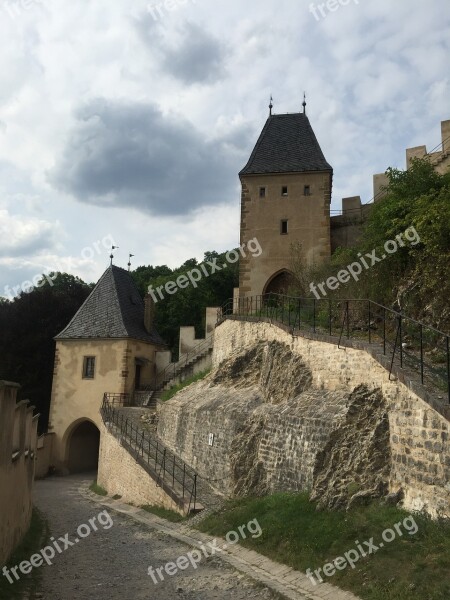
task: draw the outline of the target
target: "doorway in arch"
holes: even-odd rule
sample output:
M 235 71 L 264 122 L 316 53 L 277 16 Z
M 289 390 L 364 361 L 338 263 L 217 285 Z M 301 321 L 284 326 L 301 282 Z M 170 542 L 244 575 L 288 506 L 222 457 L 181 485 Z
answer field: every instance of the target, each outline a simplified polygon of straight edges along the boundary
M 97 470 L 98 464 L 100 437 L 100 431 L 91 421 L 85 420 L 75 426 L 68 440 L 68 462 L 67 466 L 71 474 L 86 471 L 90 471 Z

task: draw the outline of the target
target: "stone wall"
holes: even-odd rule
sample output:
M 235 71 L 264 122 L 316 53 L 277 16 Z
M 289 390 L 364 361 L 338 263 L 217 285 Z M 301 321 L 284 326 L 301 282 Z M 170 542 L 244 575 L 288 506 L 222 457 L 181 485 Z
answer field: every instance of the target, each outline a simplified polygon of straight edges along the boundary
M 40 435 L 37 442 L 37 455 L 35 471 L 35 478 L 38 479 L 45 478 L 49 474 L 49 470 L 52 465 L 53 442 L 55 434 L 51 433 Z
M 155 505 L 184 514 L 183 510 L 177 505 L 136 461 L 130 454 L 108 430 L 102 422 L 100 426 L 100 448 L 97 480 L 99 485 L 108 491 L 109 495 L 120 495 L 125 502 L 136 506 Z
M 29 406 L 27 401 L 16 402 L 17 391 L 20 386 L 17 384 L 0 381 L 0 421 L 2 429 L 0 439 L 0 565 L 5 564 L 15 547 L 19 544 L 29 527 L 32 511 L 32 491 L 34 475 L 36 446 L 37 440 L 37 422 L 38 416 L 33 417 L 33 407 Z
M 290 491 L 307 490 L 324 506 L 341 507 L 403 491 L 405 508 L 449 515 L 450 495 L 450 454 L 448 440 L 449 422 L 399 381 L 389 381 L 387 371 L 367 352 L 353 348 L 339 348 L 334 344 L 292 336 L 274 325 L 229 320 L 216 327 L 212 374 L 206 379 L 183 390 L 161 408 L 158 435 L 204 478 L 226 495 L 260 494 L 282 490 Z
M 201 478 L 226 495 L 251 495 L 285 491 L 317 491 L 327 506 L 346 506 L 363 497 L 378 497 L 387 493 L 390 458 L 388 446 L 386 405 L 382 400 L 375 401 L 372 393 L 362 386 L 350 394 L 343 391 L 332 392 L 314 387 L 311 373 L 299 355 L 292 352 L 289 346 L 276 341 L 268 342 L 261 341 L 224 361 L 207 379 L 182 391 L 162 407 L 158 428 L 158 435 L 186 461 L 197 469 Z M 336 466 L 336 447 L 343 460 Z M 374 454 L 379 457 L 370 467 Z

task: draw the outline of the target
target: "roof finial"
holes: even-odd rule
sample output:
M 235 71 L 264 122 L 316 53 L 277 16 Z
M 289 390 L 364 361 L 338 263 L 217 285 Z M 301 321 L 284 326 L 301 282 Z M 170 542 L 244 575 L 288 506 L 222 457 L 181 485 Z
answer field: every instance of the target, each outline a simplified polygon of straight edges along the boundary
M 113 258 L 114 258 L 113 252 L 115 249 L 119 249 L 119 247 L 113 245 L 111 249 L 110 260 L 111 258 L 111 263 L 110 263 L 112 267 L 113 262 Z
M 270 111 L 270 116 L 272 116 L 272 110 L 274 105 L 273 104 L 273 98 L 271 94 L 269 107 Z
M 130 271 L 131 265 L 131 258 L 135 256 L 134 255 L 130 253 L 129 255 L 128 270 L 129 271 Z
M 306 104 L 307 106 L 306 99 L 306 94 L 304 91 L 304 97 L 302 107 L 303 105 L 303 114 L 307 115 L 306 114 Z

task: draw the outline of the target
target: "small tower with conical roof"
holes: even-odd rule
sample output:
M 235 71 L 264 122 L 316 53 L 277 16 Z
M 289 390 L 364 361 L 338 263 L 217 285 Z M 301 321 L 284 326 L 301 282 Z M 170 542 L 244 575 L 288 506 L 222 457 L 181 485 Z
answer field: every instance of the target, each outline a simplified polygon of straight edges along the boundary
M 113 398 L 119 402 L 152 385 L 156 374 L 156 353 L 168 350 L 166 345 L 153 325 L 153 308 L 150 296 L 143 301 L 131 275 L 128 271 L 111 264 L 104 273 L 89 296 L 63 331 L 56 336 L 56 344 L 49 430 L 53 434 L 52 465 L 62 472 L 73 472 L 96 468 L 99 448 L 100 409 L 104 393 L 114 394 Z

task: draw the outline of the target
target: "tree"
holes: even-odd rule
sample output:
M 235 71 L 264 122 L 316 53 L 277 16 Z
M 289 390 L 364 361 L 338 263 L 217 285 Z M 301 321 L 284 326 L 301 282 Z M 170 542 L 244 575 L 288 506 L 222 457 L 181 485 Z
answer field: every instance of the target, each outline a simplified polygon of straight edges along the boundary
M 64 273 L 52 274 L 52 285 L 42 276 L 42 287 L 36 287 L 29 293 L 22 292 L 15 300 L 0 303 L 0 378 L 17 382 L 22 385 L 18 399 L 29 399 L 39 413 L 39 431 L 43 432 L 47 428 L 52 384 L 55 344 L 53 338 L 65 327 L 92 290 L 92 285 L 88 285 L 77 277 Z

